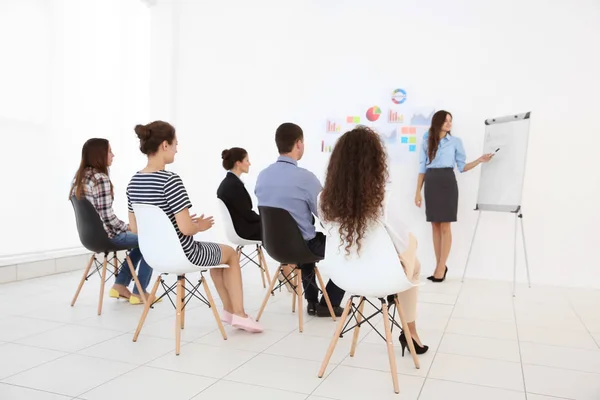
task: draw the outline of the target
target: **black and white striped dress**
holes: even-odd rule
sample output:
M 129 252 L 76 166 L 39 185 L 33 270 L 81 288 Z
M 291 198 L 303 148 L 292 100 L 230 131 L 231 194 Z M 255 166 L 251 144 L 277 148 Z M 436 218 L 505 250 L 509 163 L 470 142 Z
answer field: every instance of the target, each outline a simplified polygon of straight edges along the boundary
M 132 204 L 136 203 L 152 205 L 160 207 L 167 215 L 175 228 L 185 254 L 192 263 L 199 266 L 214 266 L 221 264 L 221 250 L 218 244 L 209 242 L 199 242 L 194 240 L 193 236 L 184 235 L 177 226 L 175 215 L 186 208 L 193 207 L 180 177 L 175 173 L 168 171 L 162 170 L 157 172 L 139 172 L 134 175 L 127 187 L 128 211 L 133 213 Z

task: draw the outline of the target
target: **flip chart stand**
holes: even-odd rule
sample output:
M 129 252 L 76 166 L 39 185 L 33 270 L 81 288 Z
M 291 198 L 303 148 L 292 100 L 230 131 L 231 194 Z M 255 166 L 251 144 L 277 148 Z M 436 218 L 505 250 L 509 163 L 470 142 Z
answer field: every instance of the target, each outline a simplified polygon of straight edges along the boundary
M 516 281 L 517 259 L 517 240 L 518 222 L 520 221 L 525 261 L 528 285 L 531 289 L 530 271 L 529 268 L 524 226 L 523 221 L 523 217 L 520 206 L 514 211 L 511 212 L 515 214 L 514 233 L 514 242 L 513 255 L 514 259 L 513 272 L 513 297 L 515 297 L 516 291 Z M 472 238 L 467 258 L 466 263 L 461 282 L 464 282 L 472 250 L 481 216 L 483 210 L 478 207 L 475 210 L 479 212 L 474 232 Z

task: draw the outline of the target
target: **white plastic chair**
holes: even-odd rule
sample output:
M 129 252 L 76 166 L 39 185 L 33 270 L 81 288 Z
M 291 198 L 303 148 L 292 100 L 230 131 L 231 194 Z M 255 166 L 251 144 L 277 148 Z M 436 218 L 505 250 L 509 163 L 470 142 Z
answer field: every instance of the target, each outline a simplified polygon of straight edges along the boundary
M 139 246 L 148 264 L 156 271 L 160 273 L 153 287 L 150 298 L 155 298 L 160 283 L 167 289 L 161 297 L 167 296 L 175 290 L 176 296 L 175 302 L 176 308 L 176 355 L 180 354 L 181 332 L 185 323 L 185 306 L 191 297 L 197 297 L 211 308 L 215 319 L 223 337 L 226 341 L 227 337 L 208 285 L 202 273 L 209 269 L 216 268 L 228 268 L 227 265 L 200 267 L 190 262 L 184 252 L 174 227 L 165 213 L 157 206 L 142 204 L 133 204 L 137 225 Z M 136 343 L 152 303 L 151 301 L 147 301 L 133 338 Z M 185 288 L 185 273 L 200 272 L 200 280 L 196 286 L 191 284 L 191 290 Z M 164 274 L 177 274 L 177 282 L 167 288 L 162 278 Z M 201 283 L 206 293 L 207 299 L 198 291 Z M 186 300 L 186 289 L 188 293 L 188 300 Z
M 238 255 L 241 267 L 242 267 L 251 262 L 258 266 L 261 271 L 261 275 L 263 286 L 263 288 L 266 288 L 266 282 L 270 282 L 270 277 L 268 268 L 262 249 L 262 242 L 260 241 L 244 239 L 239 236 L 235 230 L 231 216 L 225 204 L 221 199 L 217 199 L 218 206 L 222 217 L 225 233 L 227 240 L 236 246 L 236 250 Z M 257 248 L 251 253 L 249 255 L 243 252 L 244 246 L 254 246 Z M 245 261 L 242 265 L 242 254 L 245 258 Z M 258 256 L 258 263 L 254 260 Z
M 361 325 L 369 322 L 370 318 L 381 313 L 383 317 L 390 366 L 395 393 L 399 393 L 396 364 L 391 329 L 391 323 L 397 324 L 394 319 L 389 317 L 388 308 L 385 298 L 391 294 L 396 294 L 410 289 L 416 285 L 409 281 L 400 262 L 399 258 L 392 241 L 382 223 L 378 221 L 372 224 L 361 241 L 360 255 L 357 255 L 355 245 L 350 249 L 351 253 L 347 257 L 345 249 L 346 243 L 340 239 L 338 224 L 322 222 L 327 240 L 325 258 L 327 266 L 326 271 L 331 280 L 350 295 L 327 352 L 318 375 L 320 379 L 324 374 L 340 335 L 355 328 L 350 354 L 353 358 L 356 349 Z M 400 303 L 395 295 L 395 303 L 416 369 L 420 367 L 415 351 L 413 342 Z M 366 297 L 381 299 L 381 307 L 373 315 L 365 317 L 363 313 L 365 301 L 373 305 Z M 351 321 L 353 317 L 357 324 L 349 329 L 344 329 Z M 359 297 L 358 306 L 354 305 L 353 299 Z M 350 319 L 346 322 L 351 311 Z

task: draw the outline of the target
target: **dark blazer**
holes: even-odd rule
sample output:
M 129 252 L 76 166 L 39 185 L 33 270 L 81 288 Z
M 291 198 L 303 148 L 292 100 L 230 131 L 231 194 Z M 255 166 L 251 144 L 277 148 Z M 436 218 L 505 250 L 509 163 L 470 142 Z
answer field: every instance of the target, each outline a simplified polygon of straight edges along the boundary
M 236 233 L 242 238 L 250 240 L 261 240 L 261 224 L 260 217 L 252 208 L 252 200 L 243 183 L 235 174 L 228 172 L 217 190 L 217 197 L 223 201 L 230 213 Z

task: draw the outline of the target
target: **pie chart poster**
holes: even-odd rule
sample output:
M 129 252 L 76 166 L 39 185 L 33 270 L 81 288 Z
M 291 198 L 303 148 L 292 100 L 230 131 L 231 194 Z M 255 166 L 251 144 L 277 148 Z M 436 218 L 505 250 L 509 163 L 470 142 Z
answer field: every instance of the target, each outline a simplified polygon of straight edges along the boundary
M 418 164 L 419 150 L 424 133 L 429 129 L 429 127 L 435 108 L 422 102 L 411 90 L 400 87 L 389 87 L 367 96 L 363 95 L 359 98 L 351 95 L 339 100 L 325 115 L 321 114 L 322 122 L 321 139 L 318 144 L 320 152 L 326 154 L 331 153 L 338 138 L 344 133 L 359 125 L 371 127 L 381 136 L 387 150 L 390 162 L 396 164 Z

